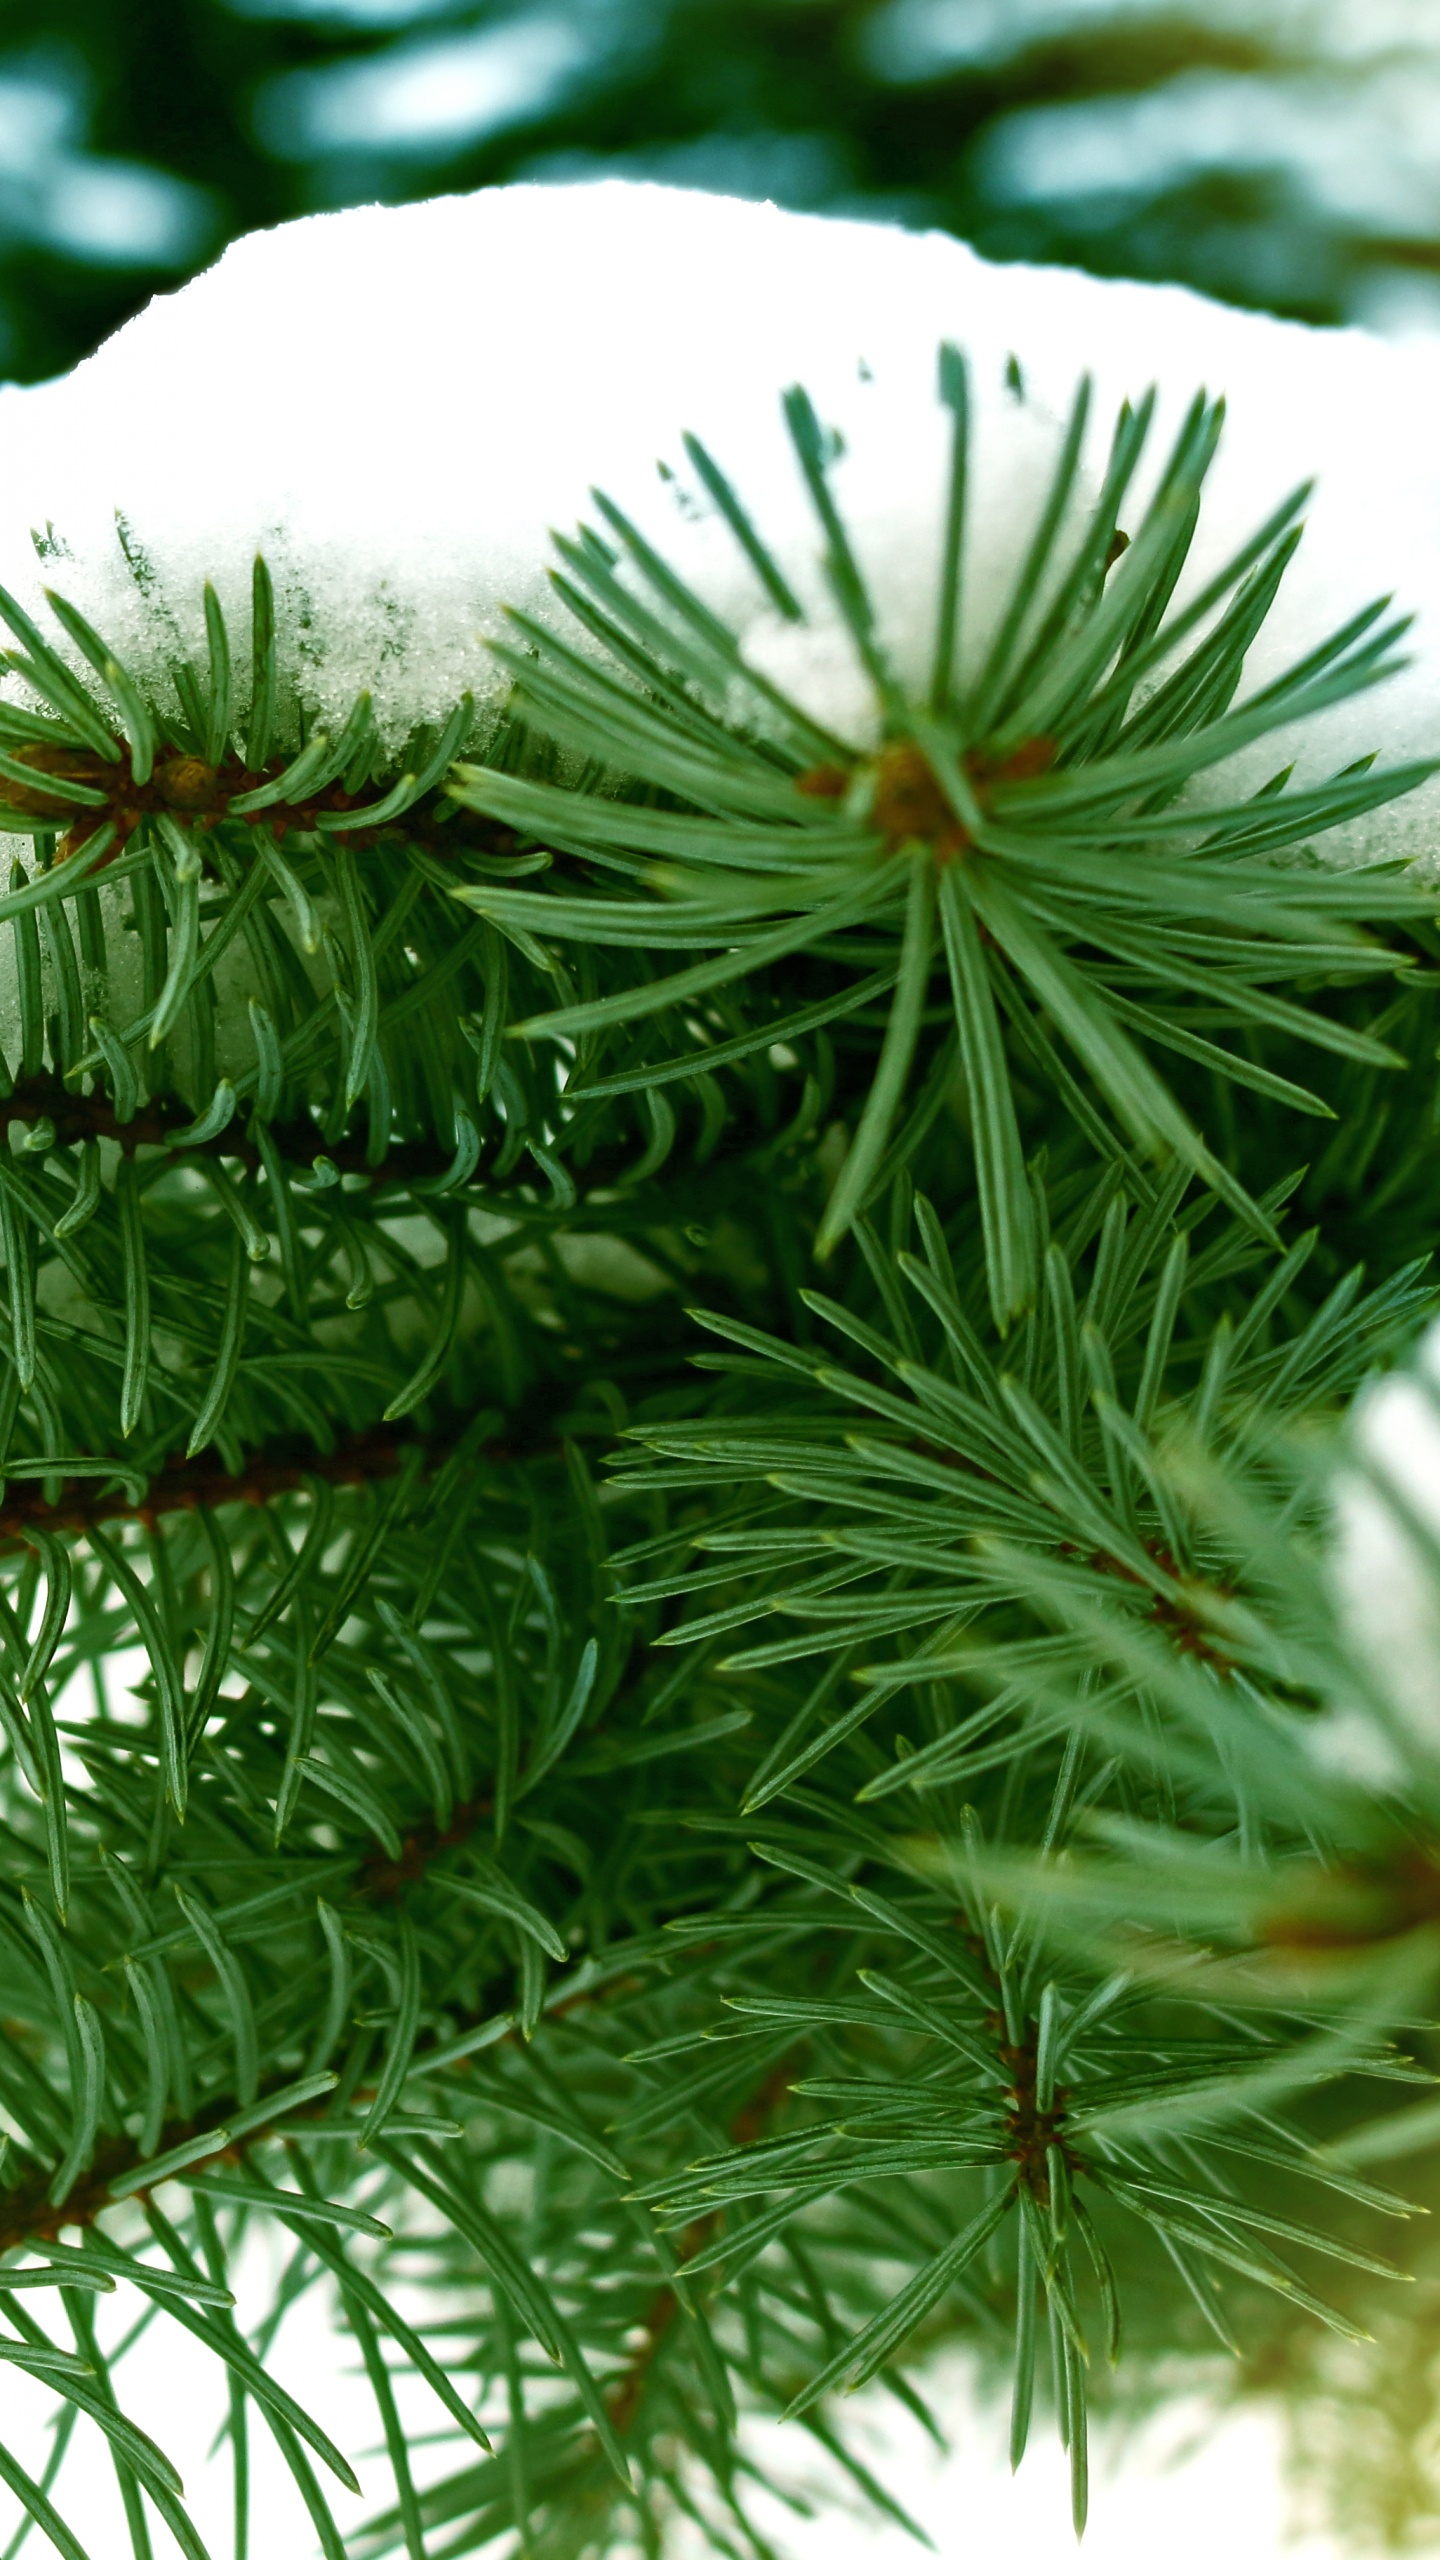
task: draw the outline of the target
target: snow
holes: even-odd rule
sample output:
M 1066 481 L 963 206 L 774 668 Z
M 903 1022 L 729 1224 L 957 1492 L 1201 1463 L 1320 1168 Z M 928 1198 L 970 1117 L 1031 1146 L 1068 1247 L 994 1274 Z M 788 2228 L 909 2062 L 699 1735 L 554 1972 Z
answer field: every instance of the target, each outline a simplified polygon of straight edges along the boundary
M 1063 270 L 990 265 L 951 238 L 613 179 L 579 186 L 519 186 L 411 205 L 319 215 L 235 242 L 209 272 L 148 308 L 64 380 L 0 392 L 0 578 L 34 610 L 47 579 L 63 586 L 138 673 L 160 686 L 178 633 L 198 651 L 202 582 L 214 580 L 243 654 L 252 556 L 263 547 L 302 647 L 289 672 L 322 717 L 336 717 L 368 685 L 392 745 L 469 689 L 493 703 L 501 682 L 484 646 L 508 601 L 564 623 L 546 583 L 550 528 L 572 528 L 596 482 L 627 507 L 772 670 L 859 739 L 874 711 L 818 582 L 818 535 L 780 419 L 779 392 L 799 379 L 846 441 L 835 483 L 902 670 L 918 681 L 930 641 L 948 423 L 934 396 L 937 343 L 951 337 L 970 355 L 977 410 L 970 604 L 973 647 L 1031 524 L 1079 373 L 1096 374 L 1095 466 L 1121 398 L 1162 386 L 1154 464 L 1198 385 L 1228 392 L 1232 408 L 1192 575 L 1215 568 L 1302 476 L 1320 475 L 1308 536 L 1251 665 L 1262 680 L 1380 591 L 1419 613 L 1414 668 L 1382 693 L 1338 710 L 1299 745 L 1303 771 L 1327 771 L 1375 748 L 1393 758 L 1440 748 L 1440 487 L 1431 438 L 1440 351 L 1228 311 L 1180 289 L 1098 281 Z M 745 497 L 817 624 L 798 633 L 779 624 L 683 460 L 683 430 L 699 432 Z M 1427 851 L 1438 790 L 1436 785 L 1353 832 L 1365 849 Z M 116 540 L 118 509 L 148 564 L 142 595 Z M 49 525 L 65 553 L 37 561 L 31 529 Z M 1271 745 L 1244 768 L 1256 780 L 1283 759 Z M 1005 382 L 1012 353 L 1023 371 L 1023 400 Z

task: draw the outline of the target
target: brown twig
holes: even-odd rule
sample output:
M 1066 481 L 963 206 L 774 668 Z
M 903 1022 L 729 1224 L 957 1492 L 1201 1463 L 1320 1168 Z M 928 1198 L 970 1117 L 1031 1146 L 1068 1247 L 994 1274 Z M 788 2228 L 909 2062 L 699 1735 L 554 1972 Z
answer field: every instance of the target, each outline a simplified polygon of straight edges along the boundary
M 240 1127 L 232 1123 L 209 1138 L 181 1143 L 181 1133 L 194 1123 L 194 1112 L 176 1098 L 160 1096 L 139 1107 L 128 1120 L 118 1119 L 112 1098 L 100 1087 L 88 1094 L 77 1093 L 51 1072 L 24 1077 L 7 1096 L 0 1097 L 0 1134 L 16 1123 L 30 1125 L 48 1118 L 61 1145 L 102 1138 L 113 1141 L 130 1157 L 142 1146 L 237 1161 L 254 1170 L 262 1161 L 259 1149 Z M 409 1140 L 391 1144 L 380 1163 L 370 1161 L 365 1140 L 344 1137 L 328 1142 L 312 1119 L 304 1117 L 267 1125 L 280 1159 L 308 1172 L 322 1152 L 341 1172 L 364 1172 L 377 1182 L 400 1183 L 442 1177 L 452 1162 L 451 1153 L 435 1142 Z
M 924 751 L 910 739 L 891 743 L 850 771 L 838 765 L 820 765 L 800 777 L 796 788 L 808 797 L 839 800 L 848 795 L 858 771 L 869 782 L 869 816 L 889 853 L 918 842 L 929 846 L 937 867 L 943 867 L 973 848 L 974 838 L 956 814 L 949 795 Z M 994 786 L 1037 779 L 1049 770 L 1057 753 L 1055 742 L 1044 736 L 1027 739 L 1006 755 L 998 756 L 983 746 L 969 749 L 960 761 L 980 810 L 988 810 Z
M 378 1428 L 357 1435 L 340 1449 L 324 1453 L 293 1440 L 257 1450 L 238 1474 L 229 1474 L 208 1452 L 194 1459 L 177 1459 L 148 1479 L 138 1501 L 123 1487 L 96 1492 L 88 1479 L 64 1478 L 60 1498 L 52 1504 L 44 1496 L 44 1480 L 9 1482 L 0 1512 L 0 1544 L 15 1544 L 32 1528 L 83 1534 L 91 1524 L 124 1518 L 149 1526 L 161 1514 L 237 1503 L 260 1504 L 317 1478 L 338 1485 L 366 1483 L 396 1473 L 412 1448 L 422 1448 L 427 1468 L 444 1462 L 454 1444 L 452 1437 L 426 1442 L 400 1432 Z M 476 1455 L 504 1455 L 506 1445 L 498 1441 Z
M 55 2241 L 66 2228 L 88 2228 L 113 2201 L 110 2185 L 131 2175 L 142 2163 L 137 2144 L 119 2135 L 97 2145 L 93 2162 L 60 2205 L 53 2203 L 48 2192 L 53 2172 L 43 2167 L 28 2175 L 7 2195 L 0 2197 L 0 2253 L 29 2245 Z M 228 2105 L 218 2101 L 183 2122 L 175 2120 L 163 2126 L 157 2151 L 165 2153 L 199 2135 L 223 2127 L 227 2113 L 235 2112 L 233 2096 Z M 229 2159 L 238 2163 L 245 2145 L 227 2146 Z M 207 2165 L 218 2164 L 226 2155 L 223 2150 L 207 2156 Z M 264 2138 L 264 2129 L 257 2129 L 245 2142 Z
M 280 840 L 288 831 L 313 832 L 321 815 L 348 815 L 366 806 L 363 794 L 349 794 L 337 782 L 320 792 L 255 811 L 232 812 L 231 803 L 276 780 L 286 767 L 280 757 L 252 769 L 233 757 L 214 767 L 198 757 L 177 751 L 159 759 L 145 784 L 136 782 L 128 744 L 113 763 L 90 751 L 41 744 L 9 747 L 9 759 L 35 772 L 33 787 L 7 780 L 0 788 L 0 803 L 66 830 L 60 845 L 62 860 L 78 852 L 103 825 L 114 824 L 118 852 L 146 817 L 169 816 L 203 835 L 224 820 L 266 830 Z M 399 833 L 435 852 L 451 852 L 481 844 L 486 851 L 513 854 L 519 847 L 514 832 L 465 809 L 440 818 L 443 787 L 402 816 L 378 827 L 347 830 L 348 844 L 365 850 L 386 835 Z M 77 814 L 75 803 L 44 787 L 47 779 L 80 785 L 103 795 L 101 804 Z
M 493 1796 L 483 1792 L 459 1804 L 444 1827 L 431 1818 L 403 1835 L 399 1857 L 393 1857 L 378 1842 L 362 1862 L 353 1890 L 374 1902 L 398 1901 L 406 1887 L 422 1881 L 434 1859 L 446 1850 L 463 1845 L 480 1821 L 493 1811 Z
M 1019 2166 L 1020 2175 L 1045 2211 L 1050 2205 L 1050 2160 L 1056 2149 L 1063 2151 L 1072 2174 L 1082 2169 L 1085 2163 L 1070 2150 L 1063 2133 L 1068 2091 L 1056 2085 L 1049 2108 L 1040 2108 L 1037 2102 L 1037 2036 L 1031 2031 L 1016 2045 L 998 2040 L 998 2055 L 1011 2075 L 1005 2103 L 1010 2128 L 1009 2153 Z M 988 2021 L 999 2040 L 1004 2036 L 1004 2022 L 996 2015 Z
M 0 2195 L 0 2254 L 39 2241 L 54 2241 L 63 2229 L 90 2226 L 113 2202 L 112 2185 L 129 2180 L 145 2163 L 136 2142 L 119 2135 L 97 2146 L 92 2164 L 60 2205 L 52 2203 L 48 2189 L 53 2172 L 42 2167 L 29 2175 L 7 2195 Z M 168 2119 L 161 2129 L 153 2156 L 161 2160 L 203 2134 L 224 2130 L 228 2116 L 238 2112 L 232 2093 L 215 2099 L 189 2117 Z M 204 2157 L 204 2167 L 238 2166 L 251 2146 L 268 2139 L 281 2123 L 313 2123 L 324 2114 L 328 2096 L 296 2109 L 281 2109 L 273 2120 L 258 2125 L 237 2141 L 225 2144 Z M 270 2094 L 280 2100 L 289 2082 L 281 2079 Z M 460 2022 L 458 2032 L 484 2022 L 477 2018 Z M 129 2192 L 140 2199 L 150 2191 L 143 2187 Z M 164 2169 L 155 2183 L 164 2183 Z
M 262 1166 L 261 1152 L 238 1118 L 210 1137 L 187 1141 L 181 1134 L 194 1123 L 194 1112 L 176 1097 L 160 1096 L 139 1107 L 129 1120 L 118 1120 L 111 1096 L 101 1086 L 87 1094 L 74 1092 L 52 1073 L 42 1072 L 22 1079 L 0 1101 L 0 1145 L 11 1127 L 50 1120 L 60 1145 L 107 1138 L 132 1158 L 140 1147 L 173 1152 L 179 1162 L 200 1158 L 241 1164 L 253 1172 Z M 321 1155 L 342 1174 L 364 1174 L 377 1189 L 399 1188 L 443 1178 L 452 1168 L 453 1154 L 437 1141 L 421 1139 L 391 1141 L 379 1161 L 370 1158 L 368 1137 L 327 1138 L 313 1119 L 306 1115 L 267 1124 L 268 1135 L 283 1166 L 308 1176 Z M 634 1150 L 613 1146 L 595 1150 L 583 1163 L 571 1161 L 567 1169 L 579 1196 L 624 1187 L 634 1161 Z M 544 1195 L 549 1186 L 531 1158 L 524 1158 L 503 1178 L 479 1168 L 457 1196 L 503 1194 L 507 1199 L 526 1190 Z M 724 1138 L 707 1161 L 711 1170 L 732 1167 L 757 1145 L 763 1154 L 767 1133 L 747 1129 Z
M 607 2407 L 617 2434 L 626 2432 L 638 2411 L 648 2373 L 680 2306 L 680 2295 L 673 2280 L 657 2290 L 639 2323 L 645 2337 L 610 2390 Z M 774 2066 L 759 2089 L 746 2100 L 727 2129 L 731 2146 L 743 2147 L 761 2138 L 787 2093 L 799 2055 L 792 2051 Z M 683 2227 L 675 2245 L 681 2268 L 701 2251 L 723 2220 L 723 2208 L 715 2208 Z
M 160 2161 L 202 2134 L 222 2131 L 237 2107 L 232 2093 L 216 2097 L 187 2117 L 166 2119 L 152 2154 L 142 2155 L 135 2141 L 120 2135 L 98 2145 L 91 2165 L 59 2206 L 51 2201 L 49 2187 L 54 2171 L 41 2166 L 6 2193 L 0 2190 L 0 2255 L 39 2242 L 55 2240 L 63 2229 L 87 2227 L 118 2200 L 110 2192 L 116 2182 L 127 2182 L 144 2166 L 147 2155 Z M 285 2108 L 194 2164 L 207 2169 L 241 2165 L 249 2148 L 269 2139 L 288 2124 L 312 2124 L 322 2119 L 330 2102 L 328 2094 L 298 2108 Z M 571 1993 L 546 2012 L 551 2020 L 636 1988 L 633 1975 Z M 493 2010 L 452 2016 L 453 2037 L 420 2043 L 415 2059 L 443 2062 L 447 2044 L 485 2025 Z M 370 2083 L 355 2091 L 351 2110 L 374 2096 L 377 2083 Z M 266 2094 L 279 2101 L 292 2082 L 286 2075 Z M 512 2043 L 522 2031 L 514 2025 L 495 2041 Z M 130 2187 L 126 2200 L 142 2199 L 150 2190 Z
M 8 1482 L 0 1511 L 0 1547 L 22 1542 L 33 1528 L 82 1535 L 93 1524 L 121 1518 L 150 1526 L 161 1514 L 241 1503 L 257 1506 L 318 1479 L 335 1486 L 358 1485 L 392 1476 L 418 1449 L 425 1474 L 443 1465 L 459 1444 L 456 1432 L 425 1437 L 380 1425 L 358 1433 L 336 1450 L 322 1451 L 296 1438 L 268 1443 L 251 1453 L 238 1473 L 229 1473 L 208 1451 L 193 1459 L 176 1458 L 147 1479 L 138 1498 L 122 1483 L 96 1490 L 95 1480 L 63 1476 L 60 1497 L 53 1503 L 45 1498 L 44 1479 Z M 558 1452 L 554 1412 L 544 1397 L 538 1397 L 531 1412 L 514 1415 L 508 1431 L 475 1446 L 473 1461 L 504 1465 Z M 124 1462 L 116 1462 L 117 1479 L 125 1475 Z

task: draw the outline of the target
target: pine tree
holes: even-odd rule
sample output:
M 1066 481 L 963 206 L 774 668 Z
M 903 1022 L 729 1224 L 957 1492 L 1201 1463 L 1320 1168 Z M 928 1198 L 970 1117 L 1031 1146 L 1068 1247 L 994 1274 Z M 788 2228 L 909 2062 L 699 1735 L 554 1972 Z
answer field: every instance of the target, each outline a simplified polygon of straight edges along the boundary
M 1015 2460 L 1040 2404 L 1070 2450 L 1076 2528 L 1086 2519 L 1086 2401 L 1128 2340 L 1141 2372 L 1216 2342 L 1283 2364 L 1307 2322 L 1355 2340 L 1406 2254 L 1409 2201 L 1361 2169 L 1431 2141 L 1424 2049 L 1440 1910 L 1440 1779 L 1327 1562 L 1339 1415 L 1431 1308 L 1435 892 L 1396 862 L 1326 863 L 1316 839 L 1422 780 L 1419 765 L 1226 795 L 1230 758 L 1386 679 L 1402 627 L 1372 607 L 1258 693 L 1243 672 L 1299 537 L 1288 500 L 1191 603 L 1176 604 L 1220 424 L 1199 401 L 1139 512 L 1129 504 L 1152 421 L 1122 414 L 1098 502 L 1079 495 L 1084 395 L 986 653 L 965 648 L 969 382 L 962 351 L 942 348 L 937 384 L 954 436 L 927 686 L 895 675 L 832 487 L 832 444 L 803 391 L 787 413 L 838 613 L 877 698 L 880 744 L 858 749 L 746 661 L 731 631 L 608 499 L 555 565 L 577 639 L 517 615 L 506 714 L 476 754 L 471 703 L 390 755 L 367 694 L 329 731 L 293 699 L 265 561 L 244 635 L 206 593 L 207 656 L 143 683 L 59 590 L 50 635 L 8 594 L 0 827 L 29 841 L 0 904 L 14 953 L 0 1192 L 3 1457 L 0 2354 L 57 2395 L 55 2450 L 41 2478 L 0 2444 L 0 2479 L 71 2560 L 61 2464 L 79 2419 L 107 2437 L 137 2555 L 156 2515 L 198 2554 L 171 2454 L 133 2424 L 101 2293 L 177 2324 L 227 2373 L 236 2552 L 245 2552 L 250 2436 L 270 2431 L 326 2554 L 658 2551 L 672 2517 L 699 2516 L 716 2550 L 758 2552 L 736 2412 L 794 2416 L 884 2516 L 903 2511 L 847 2444 L 837 2396 L 875 2376 L 913 2412 L 940 2339 L 1011 2369 Z M 322 2281 L 369 2377 L 394 2503 L 345 2542 L 349 2457 L 266 2367 L 275 2326 Z M 741 490 L 697 435 L 689 459 L 780 616 L 802 611 Z M 263 2329 L 233 2317 L 233 2265 L 257 2225 L 293 2244 Z M 418 2376 L 449 2452 L 417 2483 L 396 2375 Z M 1435 1539 L 1359 1436 L 1344 1455 L 1424 1558 Z

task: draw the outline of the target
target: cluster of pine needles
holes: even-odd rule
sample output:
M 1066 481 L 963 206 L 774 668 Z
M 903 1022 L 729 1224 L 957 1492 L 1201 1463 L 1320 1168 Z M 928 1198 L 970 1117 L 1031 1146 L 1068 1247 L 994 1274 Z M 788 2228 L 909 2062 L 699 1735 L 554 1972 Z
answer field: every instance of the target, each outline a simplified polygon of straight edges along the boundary
M 1325 1560 L 1342 1414 L 1364 1378 L 1407 1354 L 1431 1308 L 1440 927 L 1435 890 L 1399 865 L 1325 856 L 1324 836 L 1422 781 L 1421 766 L 1230 789 L 1233 758 L 1389 675 L 1404 626 L 1374 606 L 1259 691 L 1244 670 L 1300 535 L 1300 491 L 1203 587 L 1185 574 L 1222 416 L 1202 400 L 1156 465 L 1149 403 L 1121 414 L 1092 505 L 1084 388 L 1001 612 L 979 633 L 967 604 L 968 374 L 946 347 L 937 385 L 954 429 L 924 694 L 896 675 L 838 504 L 835 446 L 801 390 L 785 406 L 835 616 L 874 688 L 874 735 L 845 738 L 785 695 L 616 505 L 558 548 L 555 621 L 512 619 L 503 717 L 454 716 L 388 755 L 368 696 L 333 730 L 307 715 L 301 650 L 259 561 L 244 652 L 211 590 L 197 662 L 120 529 L 171 671 L 144 685 L 60 594 L 51 638 L 6 595 L 0 825 L 19 846 L 1 899 L 0 1400 L 0 2355 L 51 2398 L 47 2452 L 0 2440 L 18 2531 L 95 2560 L 65 2514 L 67 2447 L 101 2431 L 133 2555 L 206 2552 L 168 2448 L 126 2414 L 127 2354 L 161 2320 L 214 2359 L 238 2560 L 246 2560 L 255 2431 L 271 2436 L 326 2560 L 654 2552 L 687 2516 L 717 2553 L 765 2560 L 766 2417 L 790 2417 L 883 2518 L 910 2521 L 845 2431 L 843 2393 L 872 2381 L 943 2436 L 925 2366 L 944 2342 L 1010 2383 L 1015 2461 L 1040 2410 L 1069 2449 L 1076 2528 L 1087 2512 L 1087 2405 L 1128 2343 L 1135 2373 L 1283 2365 L 1306 2326 L 1358 2341 L 1420 2258 L 1440 1942 L 1440 1779 L 1339 1619 Z M 286 2383 L 285 2319 L 317 2287 L 366 2379 L 389 2484 L 362 2510 L 352 2458 Z M 777 617 L 806 615 L 722 461 L 691 436 L 687 460 Z M 1365 1782 L 1333 1740 L 1363 1720 L 1384 1736 L 1396 1779 Z M 267 2308 L 240 2316 L 261 2231 L 282 2242 Z

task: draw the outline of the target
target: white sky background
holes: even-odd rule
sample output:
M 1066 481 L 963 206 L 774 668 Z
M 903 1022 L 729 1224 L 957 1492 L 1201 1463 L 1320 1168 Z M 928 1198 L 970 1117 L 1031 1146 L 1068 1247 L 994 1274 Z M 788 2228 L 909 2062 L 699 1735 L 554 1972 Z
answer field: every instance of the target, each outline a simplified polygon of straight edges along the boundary
M 1359 2560 L 1326 2538 L 1290 2538 L 1280 2427 L 1266 2412 L 1252 2408 L 1213 2425 L 1200 2402 L 1185 2398 L 1139 2432 L 1098 2430 L 1092 2453 L 1091 2511 L 1082 2560 Z M 935 2369 L 926 2394 L 952 2445 L 947 2458 L 887 2399 L 872 2393 L 854 2407 L 856 2447 L 928 2533 L 940 2560 L 1068 2560 L 1075 2548 L 1069 2520 L 1068 2466 L 1042 2417 L 1018 2478 L 1009 2475 L 1006 2407 L 977 2401 L 964 2362 L 955 2357 Z M 192 2512 L 215 2560 L 229 2560 L 231 2499 L 228 2457 L 204 2458 L 226 2408 L 219 2364 L 162 2318 L 116 2371 L 125 2410 L 159 2440 L 183 2474 Z M 363 2459 L 379 2434 L 368 2389 L 348 2368 L 359 2358 L 331 2328 L 325 2296 L 317 2290 L 293 2310 L 272 2353 L 272 2368 L 351 2457 L 370 2497 L 388 2504 L 388 2474 L 383 2459 Z M 913 2560 L 924 2548 L 897 2526 L 878 2525 L 850 2491 L 842 2507 L 817 2496 L 807 2518 L 775 2498 L 755 2497 L 752 2517 L 785 2560 Z M 95 2560 L 121 2560 L 129 2546 L 107 2452 L 83 2419 L 53 2496 Z M 297 2493 L 262 2424 L 251 2416 L 252 2560 L 311 2560 L 318 2548 Z M 763 2423 L 748 2430 L 750 2457 L 800 2495 L 824 2481 L 830 2466 L 804 2436 Z M 49 2440 L 44 2421 L 53 2401 L 25 2376 L 6 2375 L 6 2440 L 38 2476 Z M 276 2259 L 259 2243 L 249 2262 L 254 2298 L 240 2312 L 259 2316 Z M 710 2548 L 688 2524 L 673 2539 L 673 2560 L 710 2560 Z M 341 2529 L 360 2519 L 361 2504 L 323 2473 Z M 151 2509 L 156 2560 L 170 2560 L 176 2546 Z M 428 2423 L 424 2394 L 401 2394 L 417 2429 Z M 0 2534 L 19 2512 L 0 2489 Z M 26 2548 L 32 2560 L 44 2560 L 46 2545 L 37 2533 Z M 429 2469 L 423 2447 L 414 2459 L 422 2483 Z

